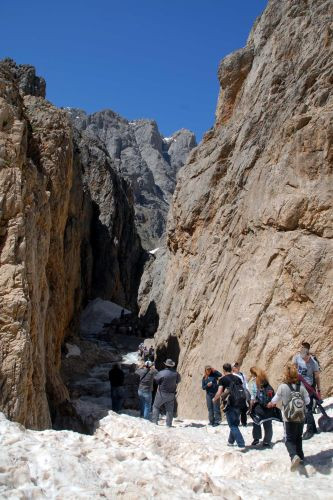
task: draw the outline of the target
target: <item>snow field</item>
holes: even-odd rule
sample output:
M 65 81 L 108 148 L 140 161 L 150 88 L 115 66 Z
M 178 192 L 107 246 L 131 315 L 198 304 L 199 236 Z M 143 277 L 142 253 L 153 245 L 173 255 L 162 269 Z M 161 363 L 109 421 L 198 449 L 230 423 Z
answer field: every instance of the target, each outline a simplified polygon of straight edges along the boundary
M 289 469 L 290 462 L 283 442 L 283 424 L 274 423 L 273 449 L 256 449 L 248 448 L 243 451 L 226 446 L 229 429 L 224 421 L 222 426 L 214 428 L 206 426 L 206 422 L 181 421 L 176 419 L 172 429 L 165 428 L 163 420 L 158 427 L 139 418 L 109 412 L 93 436 L 82 435 L 68 431 L 31 431 L 9 421 L 0 413 L 0 499 L 68 499 L 121 498 L 133 500 L 138 498 L 177 499 L 262 499 L 270 497 L 274 499 L 333 499 L 332 481 L 333 475 L 333 435 L 322 433 L 308 441 L 304 441 L 304 451 L 308 460 L 307 465 L 292 473 Z M 252 442 L 252 425 L 241 429 L 247 444 Z M 333 403 L 333 397 L 325 403 Z

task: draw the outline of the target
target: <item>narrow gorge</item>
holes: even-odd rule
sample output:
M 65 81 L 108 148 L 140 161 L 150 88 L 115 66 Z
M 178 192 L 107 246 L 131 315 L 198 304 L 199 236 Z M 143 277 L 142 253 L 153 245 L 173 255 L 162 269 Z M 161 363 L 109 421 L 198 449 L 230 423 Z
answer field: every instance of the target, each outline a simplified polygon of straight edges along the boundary
M 31 65 L 18 65 L 8 58 L 0 63 L 0 374 L 0 407 L 7 417 L 32 429 L 51 428 L 61 406 L 72 399 L 62 368 L 65 344 L 79 338 L 79 317 L 86 305 L 96 299 L 108 300 L 159 327 L 155 335 L 159 363 L 169 356 L 176 360 L 182 379 L 177 396 L 179 415 L 192 418 L 203 417 L 205 410 L 198 389 L 203 367 L 207 362 L 220 367 L 224 360 L 241 362 L 246 371 L 255 363 L 267 368 L 274 385 L 281 379 L 281 368 L 306 338 L 321 361 L 324 395 L 332 395 L 333 266 L 332 229 L 333 102 L 332 97 L 332 4 L 330 0 L 271 1 L 252 29 L 246 46 L 222 60 L 218 73 L 220 88 L 215 123 L 197 147 L 194 133 L 182 128 L 170 137 L 162 136 L 154 119 L 127 120 L 109 109 L 90 114 L 78 108 L 57 108 L 46 100 L 46 84 Z

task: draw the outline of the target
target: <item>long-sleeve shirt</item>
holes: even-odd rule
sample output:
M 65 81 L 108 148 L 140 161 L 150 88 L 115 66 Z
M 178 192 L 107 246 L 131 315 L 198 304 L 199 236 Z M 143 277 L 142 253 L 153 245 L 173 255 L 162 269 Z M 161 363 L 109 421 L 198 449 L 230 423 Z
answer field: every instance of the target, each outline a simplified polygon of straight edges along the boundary
M 202 389 L 207 391 L 207 393 L 215 395 L 218 389 L 218 379 L 223 376 L 222 375 L 218 370 L 213 370 L 207 378 L 203 377 L 202 382 Z M 208 382 L 209 383 L 212 382 L 212 386 L 208 386 Z
M 139 385 L 139 390 L 147 391 L 152 392 L 153 388 L 153 384 L 155 375 L 157 374 L 157 370 L 153 369 L 155 368 L 150 368 L 144 367 L 142 368 L 136 369 L 135 374 L 139 376 L 140 380 Z
M 158 384 L 160 392 L 171 393 L 175 393 L 177 385 L 180 381 L 180 376 L 178 372 L 174 370 L 166 368 L 159 372 L 155 375 L 154 380 Z

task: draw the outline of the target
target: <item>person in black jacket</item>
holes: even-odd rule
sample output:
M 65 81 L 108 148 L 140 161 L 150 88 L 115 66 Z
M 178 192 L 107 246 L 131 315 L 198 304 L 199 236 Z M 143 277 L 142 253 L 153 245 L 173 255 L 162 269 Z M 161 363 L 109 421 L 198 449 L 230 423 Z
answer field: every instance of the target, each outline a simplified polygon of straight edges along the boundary
M 168 428 L 172 426 L 173 415 L 175 400 L 175 396 L 177 385 L 180 381 L 180 374 L 174 369 L 175 363 L 171 359 L 167 359 L 165 363 L 164 362 L 166 368 L 159 372 L 157 374 L 154 379 L 158 387 L 153 406 L 153 410 L 152 421 L 157 425 L 161 408 L 164 405 L 166 412 L 166 424 Z
M 214 369 L 208 364 L 205 368 L 204 375 L 202 379 L 202 389 L 206 391 L 206 400 L 208 411 L 208 416 L 210 425 L 215 426 L 219 425 L 221 422 L 221 415 L 220 404 L 219 400 L 214 403 L 212 401 L 218 389 L 218 379 L 223 376 L 220 372 Z
M 119 413 L 122 408 L 123 403 L 124 399 L 124 390 L 123 386 L 124 382 L 124 373 L 119 364 L 115 363 L 109 372 L 109 377 L 111 388 L 111 398 L 112 410 Z

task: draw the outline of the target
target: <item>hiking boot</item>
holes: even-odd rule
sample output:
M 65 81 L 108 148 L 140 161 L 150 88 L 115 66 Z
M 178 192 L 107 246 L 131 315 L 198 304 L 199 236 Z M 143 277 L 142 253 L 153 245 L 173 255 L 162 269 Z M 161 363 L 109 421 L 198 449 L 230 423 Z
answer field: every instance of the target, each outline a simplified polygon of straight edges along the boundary
M 237 444 L 233 443 L 229 443 L 228 441 L 227 446 L 232 447 L 233 447 Z
M 314 435 L 314 432 L 307 430 L 304 434 L 302 438 L 303 440 L 307 440 L 311 439 Z
M 299 465 L 301 461 L 300 457 L 297 455 L 295 455 L 292 460 L 291 462 L 290 469 L 291 471 L 295 471 Z
M 264 448 L 272 448 L 272 444 L 267 442 L 262 442 L 263 449 Z
M 260 440 L 256 439 L 252 441 L 254 442 L 251 443 L 251 446 L 255 446 L 259 444 L 259 441 Z

